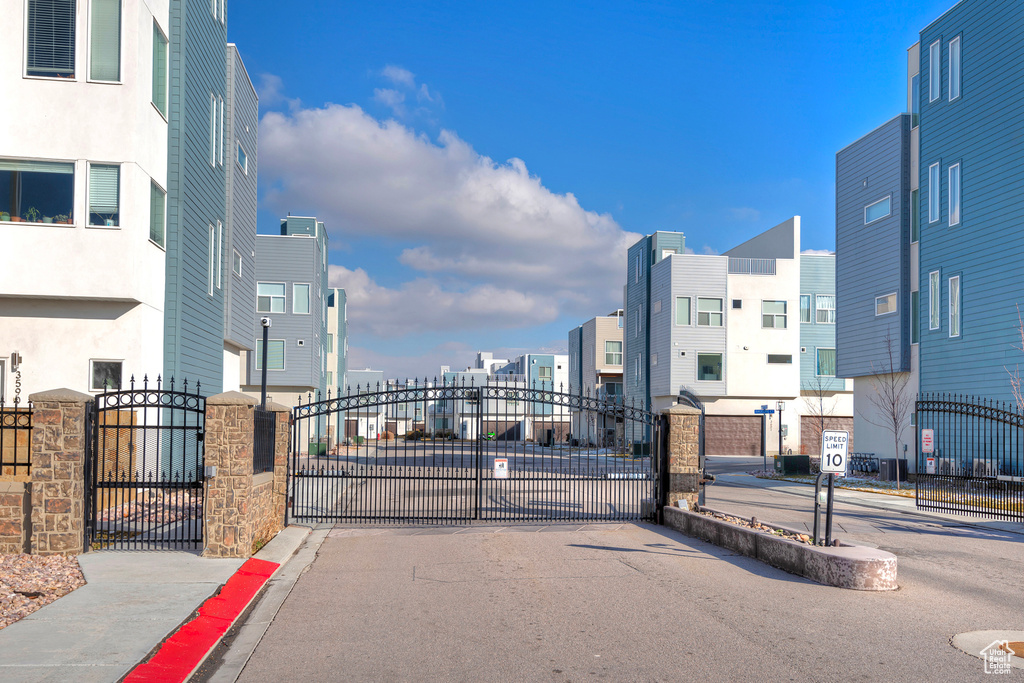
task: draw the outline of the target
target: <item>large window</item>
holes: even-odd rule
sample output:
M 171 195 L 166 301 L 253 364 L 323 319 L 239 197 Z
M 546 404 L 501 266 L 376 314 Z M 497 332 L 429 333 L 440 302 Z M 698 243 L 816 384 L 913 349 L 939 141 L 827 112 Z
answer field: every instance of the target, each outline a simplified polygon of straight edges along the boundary
M 800 295 L 799 303 L 800 311 L 800 323 L 811 323 L 811 295 L 805 295 Z
M 605 341 L 605 364 L 620 366 L 622 365 L 622 346 L 624 344 L 620 341 Z
M 723 312 L 723 300 L 719 298 L 697 298 L 697 324 L 700 326 L 723 326 L 724 319 Z
M 310 310 L 310 285 L 297 283 L 293 285 L 293 313 L 298 314 L 309 314 Z
M 28 76 L 62 78 L 75 78 L 75 32 L 76 4 L 75 0 L 28 0 L 28 15 L 26 57 L 26 72 Z M 7 40 L 11 40 L 16 32 L 15 25 L 9 21 L 5 24 Z
M 268 340 L 267 347 L 267 370 L 285 370 L 285 340 Z M 256 348 L 256 360 L 255 365 L 257 370 L 263 370 L 262 360 L 263 356 L 263 339 L 257 339 Z
M 961 44 L 960 37 L 955 37 L 948 43 L 948 87 L 949 91 L 948 96 L 950 102 L 960 97 L 961 75 Z
M 865 207 L 864 212 L 864 220 L 865 224 L 869 224 L 882 218 L 889 216 L 891 213 L 891 197 L 888 196 Z
M 166 213 L 165 209 L 166 205 L 166 193 L 156 184 L 151 182 L 150 226 L 150 239 L 163 248 L 165 237 Z
M 269 313 L 285 313 L 285 295 L 286 285 L 282 283 L 259 282 L 257 285 L 257 311 Z
M 835 295 L 816 295 L 816 322 L 834 324 L 836 319 L 835 314 Z
M 939 298 L 940 294 L 940 276 L 939 271 L 933 271 L 929 273 L 929 330 L 939 329 L 940 325 L 940 302 Z
M 89 225 L 96 226 L 119 226 L 119 175 L 120 167 L 116 165 L 89 164 Z
M 898 298 L 896 291 L 882 296 L 875 297 L 875 315 L 878 316 L 897 312 Z
M 676 297 L 676 325 L 691 325 L 691 301 L 690 297 Z
M 929 191 L 928 217 L 929 223 L 935 222 L 939 220 L 940 206 L 940 200 L 939 163 L 929 165 L 928 193 Z
M 115 391 L 121 389 L 123 361 L 105 360 L 90 360 L 90 391 Z
M 167 80 L 168 41 L 154 20 L 153 30 L 152 103 L 166 118 L 167 114 L 167 95 L 168 91 Z
M 912 291 L 911 296 L 911 343 L 919 343 L 920 331 L 920 291 Z
M 940 42 L 936 41 L 929 46 L 929 101 L 933 102 L 940 97 L 940 69 Z
M 818 348 L 816 351 L 816 375 L 823 376 L 836 376 L 836 352 L 834 348 Z
M 90 20 L 90 58 L 89 79 L 94 80 L 115 82 L 120 81 L 121 15 L 121 0 L 90 0 L 91 13 Z
M 722 381 L 723 373 L 722 363 L 723 355 L 719 353 L 697 353 L 697 381 Z
M 953 276 L 948 279 L 948 305 L 949 327 L 949 337 L 960 337 L 960 332 L 961 307 L 960 304 L 960 276 Z
M 69 163 L 0 159 L 0 221 L 48 223 L 71 223 L 74 200 L 74 165 Z
M 960 220 L 961 194 L 961 183 L 960 164 L 958 163 L 950 166 L 948 170 L 948 225 L 953 226 L 959 224 Z
M 766 300 L 762 302 L 762 328 L 786 329 L 787 325 L 787 301 Z

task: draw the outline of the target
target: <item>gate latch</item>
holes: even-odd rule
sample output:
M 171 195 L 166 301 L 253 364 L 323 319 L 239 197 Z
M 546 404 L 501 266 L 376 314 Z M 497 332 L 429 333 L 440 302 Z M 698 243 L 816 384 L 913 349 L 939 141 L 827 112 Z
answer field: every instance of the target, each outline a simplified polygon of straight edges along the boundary
M 200 430 L 196 432 L 196 438 L 198 442 L 203 442 L 205 437 L 204 432 L 203 430 Z
M 217 466 L 213 465 L 209 465 L 204 467 L 204 474 L 207 478 L 211 478 L 217 476 Z

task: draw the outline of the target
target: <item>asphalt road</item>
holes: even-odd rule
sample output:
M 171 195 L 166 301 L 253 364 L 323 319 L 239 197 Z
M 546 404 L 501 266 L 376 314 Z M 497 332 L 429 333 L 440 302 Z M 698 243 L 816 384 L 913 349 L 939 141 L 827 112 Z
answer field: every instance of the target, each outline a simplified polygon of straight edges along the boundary
M 596 679 L 613 681 L 918 680 L 976 680 L 983 677 L 981 661 L 956 650 L 948 642 L 955 633 L 984 629 L 1024 629 L 1020 595 L 1024 594 L 1024 536 L 839 504 L 836 509 L 837 532 L 898 554 L 900 591 L 865 593 L 822 586 L 659 527 L 644 525 L 423 529 L 335 529 L 324 542 L 315 561 L 300 578 L 238 680 L 245 681 L 573 681 Z M 717 486 L 709 490 L 709 504 L 772 521 L 797 524 L 811 520 L 805 499 L 767 490 Z

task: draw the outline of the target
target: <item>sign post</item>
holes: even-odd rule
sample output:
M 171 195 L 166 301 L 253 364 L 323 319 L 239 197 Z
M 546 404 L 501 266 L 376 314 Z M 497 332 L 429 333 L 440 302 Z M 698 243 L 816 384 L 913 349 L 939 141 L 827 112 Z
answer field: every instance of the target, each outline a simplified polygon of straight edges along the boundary
M 755 415 L 760 415 L 762 420 L 761 427 L 761 452 L 763 460 L 763 471 L 767 471 L 766 460 L 766 451 L 767 425 L 766 421 L 768 415 L 774 414 L 774 410 L 768 408 L 767 404 L 763 404 L 760 409 L 753 410 Z
M 828 474 L 828 489 L 825 536 L 825 546 L 831 545 L 834 492 L 834 479 L 836 475 L 845 476 L 847 471 L 849 432 L 837 430 L 824 430 L 822 434 L 821 473 Z

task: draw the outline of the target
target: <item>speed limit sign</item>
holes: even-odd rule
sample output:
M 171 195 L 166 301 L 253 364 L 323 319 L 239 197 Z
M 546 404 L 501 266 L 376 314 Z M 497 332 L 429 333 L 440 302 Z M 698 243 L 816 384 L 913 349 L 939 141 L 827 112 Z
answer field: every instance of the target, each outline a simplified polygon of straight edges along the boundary
M 848 431 L 824 430 L 822 434 L 821 472 L 825 473 L 845 475 L 847 468 L 847 451 L 849 436 Z

